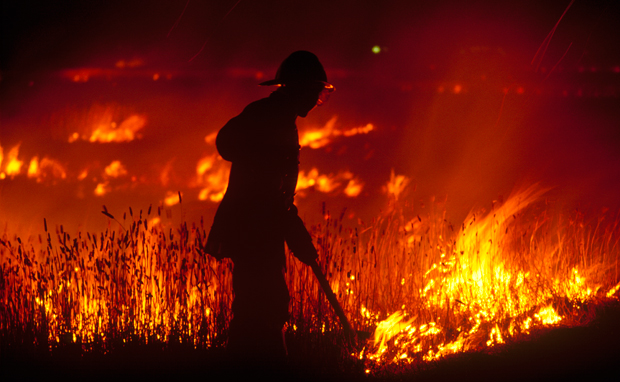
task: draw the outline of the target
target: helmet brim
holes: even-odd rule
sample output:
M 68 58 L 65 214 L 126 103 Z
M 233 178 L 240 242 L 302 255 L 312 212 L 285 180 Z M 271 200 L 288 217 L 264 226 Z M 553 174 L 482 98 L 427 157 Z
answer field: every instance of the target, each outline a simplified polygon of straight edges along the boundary
M 274 79 L 272 80 L 267 81 L 260 83 L 259 82 L 259 86 L 270 86 L 279 85 L 283 85 L 283 84 L 280 80 Z
M 273 80 L 266 81 L 258 84 L 258 86 L 283 86 L 286 84 L 282 81 L 277 79 L 273 79 Z M 313 83 L 315 84 L 320 83 L 326 88 L 335 89 L 333 85 L 330 83 L 323 81 L 311 81 L 307 83 Z

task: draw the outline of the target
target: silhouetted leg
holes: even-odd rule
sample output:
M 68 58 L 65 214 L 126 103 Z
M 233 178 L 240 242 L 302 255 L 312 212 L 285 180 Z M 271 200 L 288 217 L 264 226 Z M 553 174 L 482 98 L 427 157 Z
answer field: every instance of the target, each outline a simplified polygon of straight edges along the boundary
M 267 367 L 274 367 L 283 366 L 286 358 L 286 350 L 283 338 L 282 329 L 288 318 L 289 295 L 281 265 L 258 261 L 243 262 L 239 261 L 234 265 L 233 278 L 233 287 L 235 294 L 232 310 L 234 316 L 230 324 L 229 339 L 227 350 L 242 364 L 258 364 Z

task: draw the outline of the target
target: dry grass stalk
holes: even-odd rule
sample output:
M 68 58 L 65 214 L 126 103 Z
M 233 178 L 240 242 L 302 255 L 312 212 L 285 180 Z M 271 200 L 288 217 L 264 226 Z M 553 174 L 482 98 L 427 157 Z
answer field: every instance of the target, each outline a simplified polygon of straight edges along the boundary
M 456 352 L 489 347 L 521 336 L 542 325 L 579 324 L 591 319 L 588 306 L 618 295 L 619 219 L 607 223 L 604 215 L 589 225 L 580 214 L 554 216 L 536 203 L 541 193 L 533 188 L 518 193 L 486 214 L 474 213 L 457 229 L 445 220 L 445 211 L 432 209 L 426 214 L 398 204 L 369 224 L 345 227 L 343 216 L 327 219 L 312 228 L 322 267 L 355 329 L 375 332 L 375 338 L 357 357 L 367 360 L 370 369 L 401 362 L 422 362 Z M 151 208 L 145 217 L 130 210 L 131 221 L 99 233 L 79 232 L 73 239 L 60 225 L 53 239 L 44 221 L 46 238 L 24 240 L 4 234 L 0 242 L 0 343 L 3 347 L 32 340 L 33 345 L 53 349 L 70 343 L 79 344 L 83 350 L 108 352 L 126 341 L 167 344 L 180 341 L 200 349 L 224 345 L 232 300 L 230 262 L 218 262 L 200 252 L 208 232 L 202 223 L 172 227 L 149 221 Z M 287 278 L 291 295 L 291 319 L 287 326 L 288 337 L 307 344 L 308 349 L 343 341 L 339 325 L 310 269 L 289 256 Z

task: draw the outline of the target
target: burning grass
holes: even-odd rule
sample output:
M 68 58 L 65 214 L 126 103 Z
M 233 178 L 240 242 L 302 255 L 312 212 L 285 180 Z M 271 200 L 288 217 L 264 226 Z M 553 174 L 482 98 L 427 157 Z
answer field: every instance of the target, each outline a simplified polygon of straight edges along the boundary
M 457 228 L 445 220 L 446 212 L 434 204 L 425 213 L 394 199 L 388 210 L 369 224 L 346 226 L 342 217 L 334 218 L 324 211 L 325 221 L 312 227 L 322 267 L 354 328 L 375 334 L 362 350 L 346 348 L 339 325 L 310 269 L 289 256 L 287 277 L 291 296 L 291 317 L 286 329 L 294 351 L 315 355 L 318 348 L 331 348 L 330 356 L 362 367 L 373 375 L 404 366 L 422 364 L 456 353 L 482 350 L 515 341 L 544 326 L 578 326 L 593 320 L 593 308 L 617 296 L 619 284 L 618 261 L 620 232 L 618 218 L 603 214 L 590 223 L 582 214 L 556 212 L 540 201 L 544 191 L 532 186 L 512 195 L 503 203 L 494 204 L 489 212 L 472 213 Z M 232 299 L 230 262 L 218 262 L 200 252 L 208 232 L 203 223 L 173 227 L 162 224 L 158 213 L 135 214 L 130 210 L 120 223 L 106 210 L 111 223 L 105 232 L 68 234 L 61 225 L 53 235 L 45 224 L 44 233 L 24 239 L 4 233 L 0 242 L 0 351 L 24 344 L 53 352 L 67 346 L 77 346 L 81 352 L 112 353 L 127 343 L 171 345 L 180 343 L 195 349 L 218 349 L 225 343 Z

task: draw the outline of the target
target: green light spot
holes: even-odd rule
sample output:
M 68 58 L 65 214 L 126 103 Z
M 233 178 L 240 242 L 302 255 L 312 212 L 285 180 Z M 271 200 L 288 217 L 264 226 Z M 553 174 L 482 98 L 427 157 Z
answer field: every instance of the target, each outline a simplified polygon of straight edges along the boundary
M 376 45 L 372 47 L 372 52 L 376 54 L 380 53 L 381 51 L 381 47 L 377 45 Z

